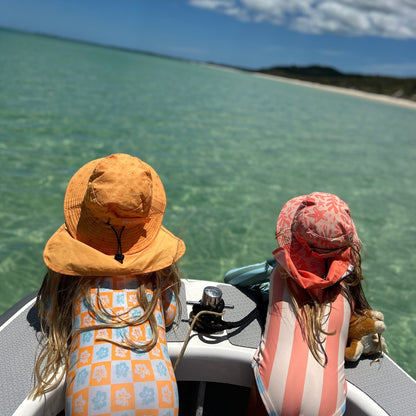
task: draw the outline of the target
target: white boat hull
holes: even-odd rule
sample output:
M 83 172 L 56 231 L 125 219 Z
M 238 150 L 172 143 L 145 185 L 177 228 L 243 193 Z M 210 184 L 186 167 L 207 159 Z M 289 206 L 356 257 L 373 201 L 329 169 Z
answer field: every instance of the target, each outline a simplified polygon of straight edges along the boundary
M 237 389 L 241 403 L 248 399 L 248 392 L 254 381 L 251 365 L 253 355 L 261 335 L 261 326 L 259 321 L 254 320 L 245 328 L 205 335 L 192 331 L 184 353 L 175 371 L 180 389 L 195 384 L 192 391 L 198 391 L 195 406 L 204 407 L 204 391 L 212 386 L 229 386 Z M 0 378 L 1 382 L 0 405 L 0 414 L 6 416 L 56 415 L 64 409 L 64 384 L 41 400 L 34 401 L 25 399 L 32 386 L 32 372 L 35 353 L 38 342 L 39 328 L 34 307 L 35 293 L 0 320 Z M 346 415 L 369 415 L 376 416 L 413 414 L 416 404 L 416 382 L 391 360 L 388 356 L 384 356 L 380 362 L 371 365 L 371 360 L 362 360 L 356 365 L 346 369 L 348 384 Z M 186 302 L 198 302 L 201 298 L 204 287 L 208 285 L 220 287 L 223 292 L 225 304 L 235 308 L 226 308 L 223 320 L 236 321 L 256 306 L 256 302 L 242 290 L 228 284 L 194 280 L 183 280 L 183 288 L 181 292 L 182 314 L 180 325 L 168 331 L 168 349 L 174 365 L 180 355 L 189 327 L 189 315 L 193 307 Z M 219 409 L 226 404 L 219 402 L 215 411 L 209 414 L 223 415 Z

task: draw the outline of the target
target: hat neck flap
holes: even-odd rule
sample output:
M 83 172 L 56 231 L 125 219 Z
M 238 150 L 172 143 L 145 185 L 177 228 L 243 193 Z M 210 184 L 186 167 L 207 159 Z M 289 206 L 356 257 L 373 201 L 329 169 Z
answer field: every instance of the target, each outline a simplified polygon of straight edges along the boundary
M 350 248 L 348 248 L 333 258 L 328 258 L 321 261 L 326 262 L 325 272 L 321 275 L 307 270 L 298 269 L 287 252 L 282 248 L 278 248 L 273 252 L 273 256 L 295 282 L 302 288 L 309 291 L 318 289 L 322 290 L 335 284 L 341 280 L 345 275 L 349 266 L 350 252 Z
M 65 224 L 57 230 L 53 236 L 47 243 L 44 252 L 43 258 L 47 267 L 58 273 L 74 276 L 117 276 L 131 274 L 141 274 L 148 273 L 165 268 L 176 262 L 185 252 L 185 245 L 183 241 L 175 236 L 162 226 L 159 233 L 152 243 L 154 247 L 149 254 L 148 250 L 144 250 L 139 253 L 129 254 L 125 254 L 123 258 L 123 262 L 118 261 L 113 255 L 108 255 L 84 243 L 73 238 L 66 229 Z

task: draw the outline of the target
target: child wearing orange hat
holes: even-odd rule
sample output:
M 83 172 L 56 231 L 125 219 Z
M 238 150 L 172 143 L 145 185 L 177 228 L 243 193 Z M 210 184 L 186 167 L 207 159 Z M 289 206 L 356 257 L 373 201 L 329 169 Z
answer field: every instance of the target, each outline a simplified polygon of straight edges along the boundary
M 161 225 L 166 203 L 164 188 L 158 175 L 150 166 L 139 159 L 125 154 L 115 154 L 88 163 L 75 173 L 67 187 L 64 203 L 65 224 L 50 238 L 45 247 L 44 258 L 48 270 L 38 296 L 37 302 L 44 338 L 35 369 L 36 385 L 31 395 L 36 398 L 57 386 L 62 377 L 67 377 L 65 415 L 177 415 L 179 406 L 176 380 L 167 349 L 165 328 L 173 323 L 176 314 L 180 277 L 176 263 L 185 251 L 185 244 Z
M 344 371 L 344 356 L 351 314 L 362 315 L 370 308 L 361 286 L 363 278 L 361 267 L 361 245 L 347 204 L 335 195 L 317 192 L 294 198 L 285 204 L 278 218 L 276 233 L 279 248 L 272 253 L 278 264 L 271 275 L 268 312 L 264 335 L 252 361 L 256 383 L 253 389 L 248 414 L 291 415 L 343 415 L 346 403 L 346 383 Z M 380 333 L 386 327 L 382 324 L 378 326 Z

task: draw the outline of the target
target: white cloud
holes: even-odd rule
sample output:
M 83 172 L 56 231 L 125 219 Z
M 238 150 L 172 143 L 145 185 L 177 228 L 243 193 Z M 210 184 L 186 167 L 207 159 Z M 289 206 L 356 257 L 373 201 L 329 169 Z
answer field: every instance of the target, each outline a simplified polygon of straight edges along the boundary
M 210 10 L 219 12 L 230 16 L 238 19 L 239 20 L 246 21 L 250 20 L 246 8 L 242 7 L 234 0 L 188 0 L 188 3 L 193 6 Z
M 222 11 L 228 8 L 233 6 L 234 2 L 233 0 L 190 0 L 189 3 L 193 6 L 204 8 L 212 10 L 218 10 Z
M 367 35 L 401 39 L 416 38 L 416 1 L 412 0 L 189 0 L 189 5 L 223 13 L 243 21 L 259 22 L 264 21 L 279 25 L 285 25 L 295 30 L 306 33 L 328 33 L 354 36 Z

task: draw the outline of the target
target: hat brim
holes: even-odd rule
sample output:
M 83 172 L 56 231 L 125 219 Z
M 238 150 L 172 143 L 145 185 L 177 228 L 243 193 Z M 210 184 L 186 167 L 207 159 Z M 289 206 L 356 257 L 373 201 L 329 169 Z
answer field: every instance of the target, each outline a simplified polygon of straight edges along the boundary
M 114 255 L 107 255 L 72 237 L 63 224 L 55 233 L 46 244 L 43 256 L 45 264 L 49 268 L 58 273 L 74 276 L 117 276 L 133 274 L 141 274 L 148 273 L 166 268 L 178 260 L 185 252 L 185 243 L 162 226 L 161 226 L 157 235 L 149 246 L 140 252 L 132 254 L 126 254 L 122 263 L 114 259 Z

